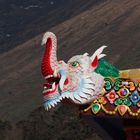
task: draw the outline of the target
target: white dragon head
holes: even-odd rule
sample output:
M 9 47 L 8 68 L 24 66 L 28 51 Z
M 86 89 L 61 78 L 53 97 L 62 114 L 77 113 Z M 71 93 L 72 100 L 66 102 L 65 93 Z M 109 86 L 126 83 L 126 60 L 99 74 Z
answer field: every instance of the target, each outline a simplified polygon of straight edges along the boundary
M 103 46 L 97 50 L 95 52 L 92 56 L 90 56 L 86 53 L 82 55 L 78 55 L 74 56 L 66 63 L 63 61 L 59 61 L 58 62 L 56 53 L 57 49 L 57 40 L 55 35 L 51 32 L 46 32 L 43 37 L 42 44 L 43 45 L 45 46 L 45 50 L 43 58 L 41 67 L 43 76 L 45 77 L 45 81 L 43 94 L 44 100 L 44 105 L 47 110 L 54 106 L 63 99 L 66 98 L 70 99 L 72 101 L 76 104 L 85 104 L 89 103 L 96 98 L 97 98 L 101 91 L 104 85 L 104 77 L 101 75 L 95 72 L 95 70 L 98 64 L 98 60 L 105 56 L 105 54 L 102 54 L 103 49 L 107 46 Z

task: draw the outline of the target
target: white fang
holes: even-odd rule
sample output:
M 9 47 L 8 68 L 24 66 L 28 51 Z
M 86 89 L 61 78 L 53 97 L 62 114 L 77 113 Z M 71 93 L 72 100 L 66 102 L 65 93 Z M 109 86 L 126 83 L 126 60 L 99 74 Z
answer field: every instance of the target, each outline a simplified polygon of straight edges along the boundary
M 53 75 L 55 77 L 57 77 L 57 72 L 55 67 Z

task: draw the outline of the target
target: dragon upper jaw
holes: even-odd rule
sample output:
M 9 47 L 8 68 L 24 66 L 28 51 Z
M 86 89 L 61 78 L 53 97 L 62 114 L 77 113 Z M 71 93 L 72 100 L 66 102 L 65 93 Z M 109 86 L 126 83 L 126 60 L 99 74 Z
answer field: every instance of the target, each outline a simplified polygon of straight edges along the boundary
M 78 83 L 77 87 L 79 88 L 77 90 L 73 90 L 71 91 L 67 89 L 63 90 L 60 90 L 59 83 L 61 81 L 61 77 L 59 80 L 58 84 L 56 84 L 56 88 L 53 89 L 55 90 L 49 91 L 47 94 L 45 89 L 43 94 L 45 102 L 44 103 L 45 109 L 48 110 L 52 108 L 53 107 L 54 107 L 60 102 L 65 99 L 68 99 L 76 104 L 85 104 L 90 103 L 93 99 L 97 98 L 98 95 L 100 91 L 95 90 L 95 84 L 98 84 L 93 82 L 96 82 L 91 80 L 90 80 L 89 76 L 84 76 Z M 99 83 L 99 85 L 104 85 L 101 83 L 103 82 Z M 99 79 L 103 80 L 100 76 Z M 102 89 L 102 86 L 99 88 Z M 97 91 L 97 95 L 96 93 Z

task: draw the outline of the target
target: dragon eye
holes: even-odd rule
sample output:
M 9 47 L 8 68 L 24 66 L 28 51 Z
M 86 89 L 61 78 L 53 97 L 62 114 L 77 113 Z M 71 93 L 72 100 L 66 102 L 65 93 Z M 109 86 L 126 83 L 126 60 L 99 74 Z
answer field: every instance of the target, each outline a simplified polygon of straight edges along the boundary
M 73 62 L 72 62 L 69 64 L 73 67 L 77 67 L 80 66 L 79 62 L 75 61 Z

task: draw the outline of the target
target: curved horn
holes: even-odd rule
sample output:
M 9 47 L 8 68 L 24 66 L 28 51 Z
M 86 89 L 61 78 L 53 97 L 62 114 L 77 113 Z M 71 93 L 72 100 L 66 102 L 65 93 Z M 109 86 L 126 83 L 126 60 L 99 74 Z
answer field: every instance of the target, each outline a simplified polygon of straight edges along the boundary
M 107 55 L 101 53 L 103 52 L 103 51 L 107 46 L 104 45 L 102 46 L 94 52 L 94 53 L 91 57 L 92 62 L 95 58 L 96 57 L 99 59 L 103 58 L 103 57 Z
M 40 44 L 45 45 L 45 50 L 44 55 L 42 60 L 41 71 L 42 69 L 42 74 L 45 78 L 50 75 L 53 75 L 55 69 L 56 69 L 58 65 L 57 56 L 56 58 L 57 43 L 57 39 L 55 35 L 56 34 L 54 34 L 51 32 L 46 32 L 43 37 L 42 42 L 42 43 Z

